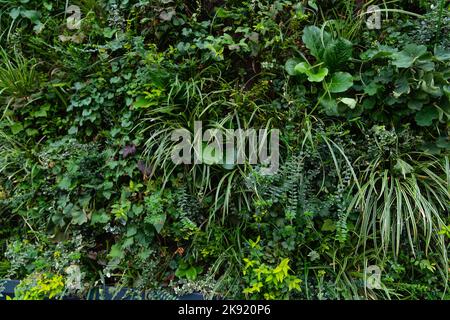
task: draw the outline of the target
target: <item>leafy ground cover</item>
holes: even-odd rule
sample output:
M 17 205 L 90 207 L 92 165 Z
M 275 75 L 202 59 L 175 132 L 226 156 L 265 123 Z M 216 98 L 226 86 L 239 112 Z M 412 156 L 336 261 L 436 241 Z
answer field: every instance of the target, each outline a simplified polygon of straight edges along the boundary
M 450 109 L 450 9 L 448 1 L 373 0 L 275 1 L 91 0 L 0 0 L 0 279 L 20 279 L 16 299 L 58 298 L 66 294 L 82 296 L 94 286 L 110 285 L 163 292 L 167 297 L 200 291 L 208 298 L 215 296 L 243 299 L 449 299 L 450 190 L 449 131 Z M 198 120 L 208 129 L 280 129 L 280 169 L 273 175 L 263 175 L 264 165 L 247 162 L 230 166 L 218 164 L 214 157 L 201 164 L 176 164 L 170 159 L 174 145 L 170 133 L 179 127 L 193 131 Z

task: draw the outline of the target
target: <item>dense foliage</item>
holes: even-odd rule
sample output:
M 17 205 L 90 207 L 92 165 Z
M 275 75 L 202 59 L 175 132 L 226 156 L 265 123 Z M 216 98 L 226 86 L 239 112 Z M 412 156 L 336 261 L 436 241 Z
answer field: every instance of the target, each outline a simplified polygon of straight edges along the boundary
M 229 298 L 268 299 L 448 299 L 450 226 L 450 128 L 450 8 L 447 1 L 253 0 L 244 1 L 122 0 L 0 0 L 0 279 L 21 279 L 15 295 L 19 299 L 57 298 L 69 294 L 83 296 L 92 287 L 103 285 L 162 291 L 168 296 L 194 292 Z M 196 120 L 209 128 L 280 129 L 280 169 L 273 175 L 261 174 L 263 165 L 247 163 L 230 166 L 212 163 L 175 165 L 171 160 L 171 131 L 182 127 L 193 131 Z M 381 29 L 369 29 L 366 22 L 370 5 L 381 7 Z M 367 270 L 372 265 L 381 271 L 379 286 L 367 286 Z

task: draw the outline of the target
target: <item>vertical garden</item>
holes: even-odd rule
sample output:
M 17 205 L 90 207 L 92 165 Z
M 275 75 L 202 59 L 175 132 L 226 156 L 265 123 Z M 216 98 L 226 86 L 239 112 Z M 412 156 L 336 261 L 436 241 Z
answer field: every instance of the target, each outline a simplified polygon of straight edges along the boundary
M 9 279 L 21 280 L 10 299 L 59 299 L 68 295 L 84 298 L 90 289 L 101 286 L 124 287 L 150 292 L 149 299 L 171 299 L 198 291 L 207 299 L 377 299 L 449 299 L 450 191 L 450 3 L 444 0 L 298 0 L 229 0 L 0 0 L 0 293 Z M 238 143 L 219 155 L 214 134 L 205 137 L 204 133 L 232 132 Z M 269 161 L 261 161 L 262 133 L 271 144 Z M 182 161 L 174 161 L 174 151 L 193 152 Z M 204 130 L 196 134 L 199 122 Z M 174 139 L 174 132 L 185 132 Z

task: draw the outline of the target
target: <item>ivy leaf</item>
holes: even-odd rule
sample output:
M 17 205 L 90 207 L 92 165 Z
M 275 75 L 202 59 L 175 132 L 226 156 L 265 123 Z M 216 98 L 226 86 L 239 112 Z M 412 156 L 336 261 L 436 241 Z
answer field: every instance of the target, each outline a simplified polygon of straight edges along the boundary
M 427 106 L 417 113 L 415 117 L 416 123 L 420 126 L 428 126 L 432 125 L 433 121 L 434 120 L 438 119 L 439 115 L 438 110 L 435 108 L 431 106 Z
M 14 124 L 10 126 L 11 132 L 12 132 L 14 136 L 15 135 L 22 131 L 24 128 L 22 124 L 18 122 L 14 123 Z
M 105 224 L 109 222 L 110 218 L 111 217 L 107 214 L 106 214 L 104 210 L 100 210 L 102 211 L 97 211 L 92 214 L 91 221 L 91 225 L 100 224 Z
M 347 91 L 349 88 L 353 86 L 353 78 L 351 74 L 344 72 L 337 72 L 332 75 L 331 81 L 328 85 L 328 90 L 333 93 L 339 93 Z
M 71 211 L 72 221 L 72 223 L 79 225 L 81 225 L 87 222 L 88 220 L 86 213 L 77 206 Z
M 412 66 L 416 60 L 425 54 L 426 54 L 427 50 L 426 46 L 423 45 L 409 44 L 405 46 L 405 47 L 402 51 L 395 53 L 392 55 L 393 61 L 392 63 L 399 68 L 408 68 Z
M 154 215 L 148 216 L 146 217 L 145 221 L 153 225 L 158 234 L 160 233 L 166 221 L 167 216 L 165 215 L 167 214 L 152 214 Z
M 124 253 L 120 245 L 116 244 L 114 244 L 111 248 L 109 255 L 109 257 L 115 259 L 115 258 L 122 259 L 124 257 Z

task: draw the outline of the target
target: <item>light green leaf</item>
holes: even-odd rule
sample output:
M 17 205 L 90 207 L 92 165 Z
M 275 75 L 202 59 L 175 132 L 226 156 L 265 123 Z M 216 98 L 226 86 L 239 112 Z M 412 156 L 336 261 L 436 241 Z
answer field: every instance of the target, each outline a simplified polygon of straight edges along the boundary
M 379 46 L 378 48 L 374 49 L 370 49 L 364 52 L 360 55 L 361 59 L 367 61 L 379 58 L 382 58 L 391 56 L 398 51 L 396 48 L 394 48 L 387 46 Z
M 144 109 L 149 107 L 153 105 L 154 103 L 151 101 L 150 101 L 143 97 L 139 97 L 133 104 L 134 108 L 139 109 Z
M 185 271 L 185 275 L 187 279 L 191 281 L 195 281 L 197 277 L 198 272 L 197 268 L 191 266 L 190 268 Z
M 336 228 L 336 226 L 332 219 L 326 219 L 323 224 L 321 228 L 321 231 L 326 231 L 333 232 Z
M 114 258 L 122 259 L 124 257 L 124 253 L 120 245 L 116 244 L 114 244 L 111 248 L 109 255 L 109 257 Z
M 11 132 L 15 135 L 22 131 L 24 128 L 22 124 L 18 122 L 15 123 L 10 126 Z
M 19 16 L 21 11 L 20 7 L 18 7 L 11 9 L 11 11 L 9 12 L 9 16 L 14 20 Z
M 308 79 L 311 82 L 322 82 L 326 76 L 327 76 L 329 71 L 328 68 L 320 68 L 317 73 L 313 73 L 312 71 L 309 72 Z
M 394 167 L 395 170 L 399 173 L 405 178 L 406 178 L 406 175 L 412 173 L 414 169 L 411 165 L 401 159 L 397 159 L 397 162 L 395 166 Z
M 297 75 L 302 74 L 306 74 L 308 75 L 310 71 L 311 66 L 306 62 L 301 62 L 296 65 L 295 65 L 294 69 L 294 73 Z
M 340 98 L 339 101 L 340 102 L 344 103 L 346 105 L 351 109 L 354 109 L 356 107 L 357 101 L 355 99 L 351 98 Z
M 202 156 L 202 162 L 208 165 L 218 164 L 222 161 L 222 157 L 219 151 L 215 148 L 216 144 L 210 144 L 212 145 L 207 145 L 203 147 Z

